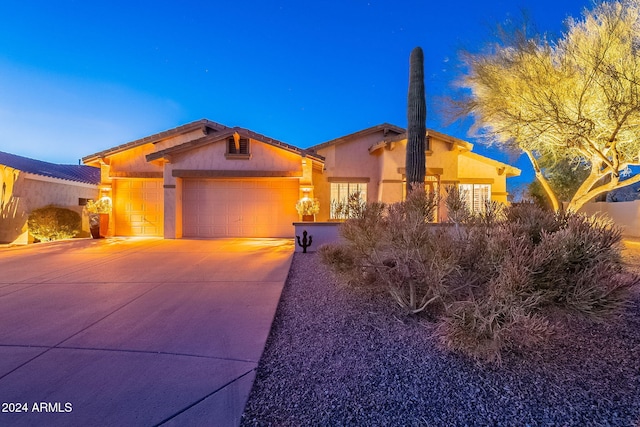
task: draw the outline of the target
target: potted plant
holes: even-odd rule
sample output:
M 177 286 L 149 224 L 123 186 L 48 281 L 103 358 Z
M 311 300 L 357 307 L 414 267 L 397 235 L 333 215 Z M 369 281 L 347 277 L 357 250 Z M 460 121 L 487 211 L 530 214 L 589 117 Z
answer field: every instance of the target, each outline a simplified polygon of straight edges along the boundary
M 320 205 L 319 200 L 316 198 L 312 199 L 308 197 L 304 197 L 298 201 L 296 205 L 296 209 L 299 215 L 301 215 L 303 221 L 315 221 L 315 214 L 319 213 Z
M 103 237 L 102 234 L 106 235 L 107 231 L 108 231 L 109 217 L 112 207 L 111 199 L 105 196 L 96 201 L 91 199 L 87 201 L 86 209 L 89 214 L 90 235 L 95 239 Z

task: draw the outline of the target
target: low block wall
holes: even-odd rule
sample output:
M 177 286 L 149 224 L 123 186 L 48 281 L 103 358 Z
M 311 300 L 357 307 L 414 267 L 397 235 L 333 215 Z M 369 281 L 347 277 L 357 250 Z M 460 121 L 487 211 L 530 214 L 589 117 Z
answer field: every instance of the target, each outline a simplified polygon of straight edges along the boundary
M 342 239 L 339 233 L 339 227 L 342 222 L 294 222 L 296 241 L 296 252 L 303 252 L 303 248 L 297 243 L 298 237 L 302 244 L 302 241 L 304 236 L 302 232 L 307 231 L 307 237 L 312 237 L 312 244 L 307 247 L 307 252 L 316 252 L 321 245 L 328 243 L 338 242 Z
M 595 202 L 585 204 L 579 211 L 590 215 L 599 214 L 605 215 L 612 219 L 617 225 L 621 227 L 623 236 L 628 237 L 640 237 L 640 200 L 636 200 L 625 202 Z

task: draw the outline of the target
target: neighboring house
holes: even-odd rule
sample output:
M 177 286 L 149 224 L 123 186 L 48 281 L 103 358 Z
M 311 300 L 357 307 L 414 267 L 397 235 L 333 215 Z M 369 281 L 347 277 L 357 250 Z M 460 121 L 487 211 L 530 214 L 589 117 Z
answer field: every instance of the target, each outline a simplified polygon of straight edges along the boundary
M 625 202 L 629 201 L 640 200 L 640 183 L 636 183 L 608 192 L 605 197 L 605 202 Z
M 74 210 L 82 214 L 84 200 L 97 198 L 99 192 L 100 174 L 99 169 L 83 165 L 60 165 L 32 159 L 3 152 L 0 152 L 0 184 L 1 188 L 0 201 L 0 243 L 27 244 L 29 240 L 27 223 L 29 214 L 32 210 L 49 205 L 53 205 Z
M 317 197 L 322 205 L 316 220 L 330 220 L 332 201 L 345 198 L 351 192 L 360 191 L 368 201 L 379 200 L 390 202 L 403 200 L 405 130 L 392 125 L 381 125 L 307 149 L 302 149 L 239 127 L 230 128 L 208 120 L 200 120 L 170 130 L 108 149 L 82 158 L 85 164 L 101 168 L 101 188 L 111 192 L 113 207 L 109 229 L 113 235 L 138 236 L 163 236 L 167 238 L 196 237 L 293 237 L 294 229 L 292 223 L 301 220 L 294 206 L 301 197 Z M 519 175 L 519 170 L 508 165 L 471 153 L 472 144 L 429 130 L 428 171 L 427 183 L 432 187 L 440 189 L 447 184 L 458 184 L 469 190 L 472 203 L 479 209 L 481 201 L 490 198 L 506 202 L 506 177 Z

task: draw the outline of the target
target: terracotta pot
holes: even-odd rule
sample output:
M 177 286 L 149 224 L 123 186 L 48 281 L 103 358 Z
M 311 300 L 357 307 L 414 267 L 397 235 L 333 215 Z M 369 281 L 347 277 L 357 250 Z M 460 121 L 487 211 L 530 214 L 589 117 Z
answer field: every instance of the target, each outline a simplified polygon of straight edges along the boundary
M 315 221 L 315 215 L 302 215 L 302 221 L 313 222 Z
M 102 237 L 106 236 L 109 228 L 109 214 L 99 214 L 100 218 L 99 222 L 100 222 L 99 228 L 100 234 Z

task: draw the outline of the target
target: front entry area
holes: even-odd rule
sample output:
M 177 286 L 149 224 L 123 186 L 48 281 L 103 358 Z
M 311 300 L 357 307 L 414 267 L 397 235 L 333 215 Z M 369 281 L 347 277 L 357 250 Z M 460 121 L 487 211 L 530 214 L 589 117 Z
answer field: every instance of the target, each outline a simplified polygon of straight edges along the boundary
M 292 179 L 255 178 L 250 179 L 183 179 L 183 237 L 293 237 L 294 233 L 293 223 L 299 219 L 295 206 L 299 195 L 299 179 Z

